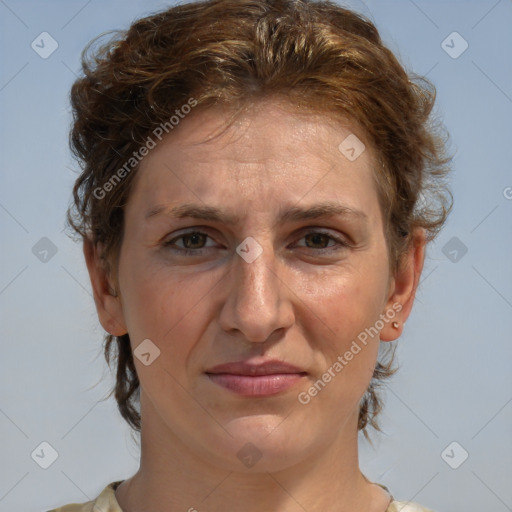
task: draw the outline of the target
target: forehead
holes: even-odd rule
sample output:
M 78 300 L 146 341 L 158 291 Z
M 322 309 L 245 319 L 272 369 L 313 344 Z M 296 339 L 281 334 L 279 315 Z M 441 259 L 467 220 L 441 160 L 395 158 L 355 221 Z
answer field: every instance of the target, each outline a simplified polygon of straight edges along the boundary
M 182 119 L 177 127 L 159 142 L 141 162 L 132 194 L 139 207 L 156 207 L 180 200 L 200 200 L 206 203 L 210 200 L 218 202 L 220 198 L 232 202 L 241 201 L 257 210 L 268 209 L 271 205 L 281 201 L 297 202 L 306 199 L 330 200 L 343 198 L 348 206 L 376 200 L 373 152 L 360 129 L 350 121 L 317 113 L 306 113 L 295 108 L 293 104 L 279 99 L 265 99 L 255 104 L 239 115 L 227 126 L 234 112 L 229 106 L 218 106 L 194 111 Z
M 356 123 L 341 116 L 309 110 L 300 109 L 292 103 L 279 97 L 272 97 L 259 100 L 237 112 L 232 105 L 221 104 L 214 107 L 199 109 L 184 117 L 177 128 L 170 133 L 163 142 L 173 147 L 189 158 L 199 161 L 204 156 L 208 159 L 228 156 L 243 162 L 257 162 L 273 156 L 282 159 L 291 158 L 295 161 L 306 159 L 319 159 L 336 164 L 342 155 L 339 145 L 350 135 L 364 142 L 364 146 L 368 147 L 365 135 Z M 362 160 L 367 160 L 372 156 L 369 151 Z

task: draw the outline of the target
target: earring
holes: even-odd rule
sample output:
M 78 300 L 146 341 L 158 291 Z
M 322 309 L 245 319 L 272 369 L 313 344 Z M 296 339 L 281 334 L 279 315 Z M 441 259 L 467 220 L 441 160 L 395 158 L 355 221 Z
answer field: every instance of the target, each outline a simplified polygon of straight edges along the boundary
M 393 328 L 398 329 L 399 327 L 399 323 L 395 321 L 395 322 L 392 323 Z

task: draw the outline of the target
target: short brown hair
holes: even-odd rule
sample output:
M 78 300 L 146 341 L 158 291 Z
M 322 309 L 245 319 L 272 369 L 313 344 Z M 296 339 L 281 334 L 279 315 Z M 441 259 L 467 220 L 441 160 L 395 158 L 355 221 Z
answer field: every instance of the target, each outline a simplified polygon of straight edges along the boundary
M 82 58 L 83 75 L 72 84 L 71 99 L 74 120 L 70 138 L 71 148 L 83 167 L 73 189 L 74 204 L 68 210 L 68 222 L 76 233 L 104 246 L 103 255 L 108 271 L 116 267 L 123 235 L 123 212 L 137 168 L 123 174 L 123 178 L 101 198 L 97 193 L 146 141 L 148 136 L 193 97 L 201 109 L 220 102 L 240 109 L 255 99 L 282 94 L 304 109 L 350 119 L 358 125 L 378 156 L 381 167 L 375 173 L 385 224 L 388 249 L 393 268 L 397 268 L 401 257 L 411 245 L 414 228 L 423 228 L 431 241 L 444 223 L 452 205 L 452 197 L 446 183 L 451 158 L 446 156 L 446 134 L 441 124 L 434 121 L 431 113 L 435 100 L 435 88 L 428 80 L 406 71 L 382 41 L 375 25 L 367 18 L 328 1 L 300 0 L 207 0 L 180 5 L 136 21 L 131 26 L 89 54 L 94 40 L 84 51 Z M 121 336 L 105 335 L 104 354 L 109 365 L 115 348 L 117 364 L 115 395 L 121 415 L 135 431 L 140 431 L 141 421 L 138 405 L 140 387 L 131 352 L 129 334 Z M 379 358 L 370 385 L 361 401 L 358 428 L 366 434 L 367 424 L 379 429 L 376 417 L 382 406 L 377 390 L 381 381 L 392 374 L 393 353 Z

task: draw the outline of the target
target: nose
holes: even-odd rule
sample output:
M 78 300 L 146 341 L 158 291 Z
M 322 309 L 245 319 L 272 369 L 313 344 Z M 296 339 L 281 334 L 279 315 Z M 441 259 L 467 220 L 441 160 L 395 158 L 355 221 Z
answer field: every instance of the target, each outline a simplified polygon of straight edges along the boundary
M 275 331 L 285 330 L 295 322 L 292 305 L 290 301 L 290 284 L 285 283 L 283 279 L 282 265 L 276 260 L 273 249 L 265 245 L 261 254 L 253 261 L 249 263 L 236 253 L 229 274 L 226 294 L 219 320 L 221 327 L 227 332 L 233 334 L 238 333 L 241 339 L 261 343 L 267 341 Z

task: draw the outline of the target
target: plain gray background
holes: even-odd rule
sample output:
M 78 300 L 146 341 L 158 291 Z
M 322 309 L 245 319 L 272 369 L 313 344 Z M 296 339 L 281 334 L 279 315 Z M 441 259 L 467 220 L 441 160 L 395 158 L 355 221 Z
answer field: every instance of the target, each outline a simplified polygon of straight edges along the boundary
M 361 440 L 361 467 L 369 478 L 388 486 L 397 499 L 415 500 L 440 512 L 512 511 L 512 340 L 512 267 L 510 262 L 512 251 L 512 1 L 373 0 L 344 2 L 374 20 L 385 40 L 409 71 L 429 76 L 438 89 L 438 110 L 451 134 L 455 170 L 451 181 L 456 206 L 437 242 L 430 248 L 417 301 L 399 344 L 400 371 L 387 388 L 385 410 L 381 417 L 384 434 L 374 434 L 374 447 Z M 100 402 L 114 382 L 100 353 L 103 333 L 96 316 L 81 248 L 64 234 L 64 218 L 77 168 L 68 151 L 67 134 L 70 123 L 68 93 L 79 67 L 79 54 L 87 42 L 103 31 L 126 27 L 134 19 L 169 6 L 173 2 L 132 0 L 44 1 L 0 0 L 1 48 L 0 87 L 1 148 L 0 217 L 2 247 L 0 263 L 1 353 L 0 362 L 0 510 L 37 512 L 68 503 L 93 499 L 108 482 L 130 477 L 138 468 L 138 450 L 112 399 Z M 30 45 L 45 31 L 59 44 L 57 50 L 44 60 Z M 30 456 L 45 441 L 59 454 L 54 463 L 45 470 Z

